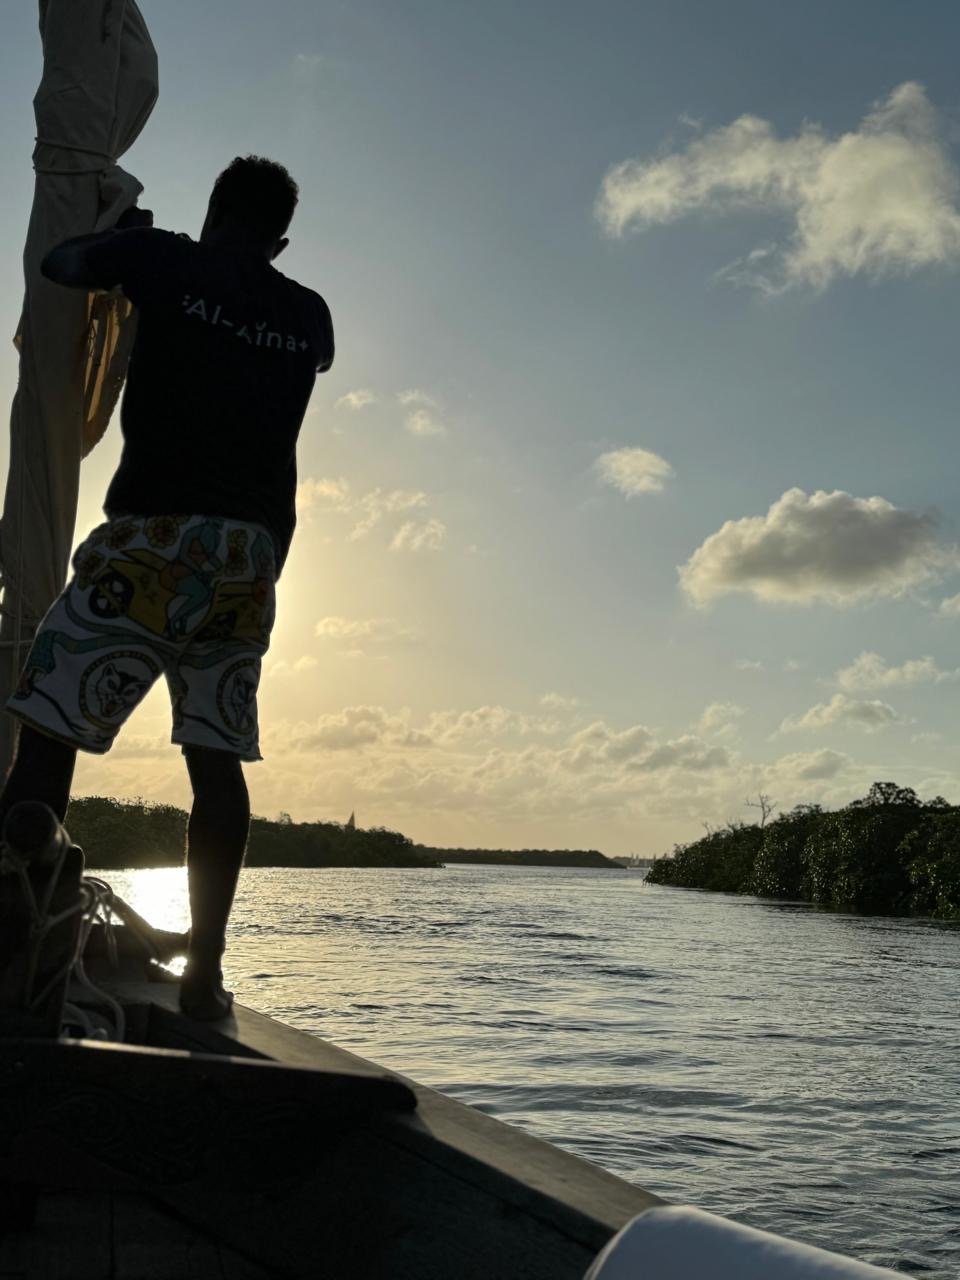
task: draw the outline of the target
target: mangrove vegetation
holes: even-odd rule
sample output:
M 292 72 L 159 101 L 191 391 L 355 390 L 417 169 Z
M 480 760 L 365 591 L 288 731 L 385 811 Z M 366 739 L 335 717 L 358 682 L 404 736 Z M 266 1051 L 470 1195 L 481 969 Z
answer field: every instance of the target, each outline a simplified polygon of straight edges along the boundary
M 245 862 L 248 867 L 437 867 L 448 862 L 551 867 L 618 867 L 613 861 L 597 851 L 443 849 L 417 845 L 405 834 L 386 828 L 357 829 L 351 823 L 295 822 L 285 813 L 275 820 L 253 817 Z M 70 803 L 66 824 L 72 839 L 84 850 L 86 866 L 100 870 L 173 866 L 183 863 L 187 817 L 185 811 L 171 805 L 96 796 L 75 799 Z
M 293 822 L 286 814 L 275 820 L 253 817 L 245 863 L 254 867 L 437 867 L 438 860 L 417 848 L 407 835 L 385 828 L 355 829 L 352 825 L 324 822 Z M 175 806 L 101 797 L 88 797 L 72 800 L 65 823 L 71 837 L 84 851 L 86 865 L 92 869 L 144 868 L 181 865 L 184 855 L 187 814 Z
M 596 850 L 498 850 L 451 848 L 440 848 L 417 846 L 426 854 L 445 864 L 471 864 L 546 867 L 558 868 L 567 867 L 619 868 L 619 864 Z
M 950 805 L 941 796 L 923 803 L 912 789 L 889 782 L 875 782 L 866 796 L 834 812 L 815 805 L 801 805 L 768 821 L 765 807 L 760 824 L 733 822 L 690 843 L 676 846 L 672 854 L 656 860 L 647 877 L 648 883 L 804 901 L 832 908 L 872 914 L 912 914 L 960 920 L 960 807 Z

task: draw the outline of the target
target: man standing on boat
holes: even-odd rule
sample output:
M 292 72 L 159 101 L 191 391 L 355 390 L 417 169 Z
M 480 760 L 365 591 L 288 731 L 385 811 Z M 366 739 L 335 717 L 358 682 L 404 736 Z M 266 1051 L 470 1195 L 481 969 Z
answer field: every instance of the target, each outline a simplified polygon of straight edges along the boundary
M 184 1012 L 206 1020 L 227 1016 L 233 998 L 223 987 L 221 966 L 226 930 L 249 830 L 249 802 L 241 762 L 259 760 L 256 690 L 274 619 L 274 588 L 295 527 L 296 442 L 317 373 L 331 368 L 334 351 L 331 317 L 323 298 L 274 269 L 298 199 L 298 188 L 282 165 L 253 156 L 235 159 L 216 181 L 199 241 L 154 228 L 148 211 L 131 210 L 118 229 L 65 242 L 48 253 L 41 270 L 58 284 L 87 290 L 120 288 L 140 313 L 121 414 L 124 451 L 103 503 L 106 519 L 74 552 L 72 578 L 41 624 L 7 710 L 21 721 L 18 752 L 0 799 L 0 830 L 9 807 L 23 799 L 46 801 L 63 821 L 68 803 L 77 749 L 105 754 L 123 724 L 161 673 L 167 679 L 173 710 L 173 741 L 184 753 L 194 798 L 187 831 L 187 859 L 192 926 L 180 1000 Z

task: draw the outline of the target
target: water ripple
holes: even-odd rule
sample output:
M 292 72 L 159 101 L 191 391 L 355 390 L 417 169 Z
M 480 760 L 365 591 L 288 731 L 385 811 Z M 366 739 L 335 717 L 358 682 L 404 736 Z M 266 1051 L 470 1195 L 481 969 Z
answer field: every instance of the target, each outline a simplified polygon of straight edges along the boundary
M 957 1014 L 960 928 L 925 921 L 859 917 L 787 904 L 646 886 L 637 873 L 456 866 L 444 872 L 256 869 L 243 873 L 225 969 L 239 1000 L 395 1068 L 561 1145 L 659 1194 L 909 1273 L 945 1280 L 960 1268 L 960 1031 Z M 115 873 L 114 886 L 156 924 L 181 929 L 187 924 L 186 886 L 181 872 Z

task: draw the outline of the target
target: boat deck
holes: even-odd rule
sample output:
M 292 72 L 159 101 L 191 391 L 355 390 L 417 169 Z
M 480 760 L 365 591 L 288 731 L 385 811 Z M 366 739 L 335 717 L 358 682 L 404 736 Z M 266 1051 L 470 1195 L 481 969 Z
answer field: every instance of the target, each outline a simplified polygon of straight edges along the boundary
M 143 1195 L 101 1192 L 81 1193 L 73 1190 L 45 1193 L 39 1199 L 36 1221 L 31 1230 L 6 1233 L 0 1239 L 0 1277 L 4 1280 L 214 1280 L 268 1280 L 279 1273 L 255 1263 L 188 1224 L 178 1221 L 166 1206 L 153 1203 Z
M 122 1159 L 114 1160 L 116 1145 L 94 1150 L 86 1168 L 65 1168 L 79 1144 L 41 1151 L 34 1163 L 72 1186 L 44 1185 L 34 1226 L 0 1234 L 0 1280 L 15 1277 L 66 1280 L 257 1280 L 261 1277 L 309 1277 L 313 1280 L 513 1280 L 579 1280 L 609 1237 L 658 1198 L 537 1138 L 317 1038 L 239 1006 L 225 1023 L 193 1023 L 178 1013 L 176 985 L 141 982 L 111 982 L 144 1048 L 76 1049 L 91 1066 L 78 1097 L 113 1133 L 130 1136 Z M 360 1090 L 414 1090 L 417 1111 L 388 1108 L 339 1126 L 308 1114 L 329 1073 L 360 1079 Z M 15 1167 L 0 1149 L 0 1214 L 8 1190 L 15 1210 L 18 1181 L 32 1182 L 20 1149 Z M 204 1130 L 204 1154 L 174 1176 L 179 1143 L 190 1146 L 195 1116 Z M 175 1083 L 199 1072 L 204 1081 L 188 1095 Z M 257 1177 L 249 1176 L 251 1150 L 257 1153 Z M 26 1148 L 29 1163 L 37 1137 L 32 1129 Z M 0 1081 L 10 1078 L 10 1061 L 0 1064 Z M 54 1078 L 43 1097 L 58 1097 Z M 246 1110 L 244 1087 L 255 1084 Z

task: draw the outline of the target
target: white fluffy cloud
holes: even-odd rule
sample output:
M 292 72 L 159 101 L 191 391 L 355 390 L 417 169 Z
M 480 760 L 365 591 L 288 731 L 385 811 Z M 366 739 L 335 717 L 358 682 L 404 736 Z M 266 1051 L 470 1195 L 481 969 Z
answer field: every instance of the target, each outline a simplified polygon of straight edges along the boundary
M 641 759 L 630 761 L 628 768 L 643 772 L 675 768 L 698 772 L 728 767 L 731 763 L 731 755 L 725 747 L 704 743 L 697 735 L 684 735 L 658 746 Z
M 409 551 L 416 552 L 426 550 L 435 551 L 441 549 L 446 539 L 446 526 L 437 519 L 433 518 L 424 522 L 407 521 L 397 531 L 390 544 L 391 551 Z
M 263 674 L 270 677 L 296 677 L 301 676 L 318 665 L 316 658 L 311 655 L 303 655 L 292 662 L 286 659 L 279 659 L 270 663 Z
M 675 474 L 673 468 L 665 459 L 650 451 L 636 447 L 628 447 L 602 454 L 593 465 L 602 482 L 616 489 L 629 498 L 644 493 L 657 493 L 662 491 L 667 480 Z
M 793 137 L 779 138 L 768 121 L 750 114 L 695 138 L 684 149 L 649 160 L 630 159 L 614 166 L 604 177 L 595 213 L 607 233 L 617 236 L 672 222 L 696 212 L 722 213 L 734 210 L 768 211 L 785 218 L 790 231 L 784 243 L 755 249 L 746 259 L 725 269 L 726 276 L 773 293 L 801 283 L 822 289 L 838 276 L 887 274 L 960 261 L 960 213 L 957 208 L 958 174 L 940 130 L 938 118 L 921 85 L 906 81 L 875 106 L 853 131 L 831 136 L 819 126 L 808 122 Z
M 561 727 L 557 720 L 524 714 L 499 705 L 489 705 L 458 712 L 453 710 L 434 712 L 427 719 L 424 730 L 435 743 L 447 745 L 469 741 L 477 741 L 513 736 L 526 736 L 532 734 L 550 735 L 558 732 Z
M 415 635 L 411 630 L 403 626 L 394 619 L 381 617 L 364 619 L 352 619 L 336 615 L 331 615 L 320 619 L 315 626 L 315 635 L 320 638 L 342 641 L 410 639 Z
M 541 696 L 540 703 L 543 706 L 556 711 L 572 710 L 579 705 L 579 699 L 572 696 L 563 695 L 555 691 L 549 691 Z
M 594 765 L 597 761 L 620 762 L 646 756 L 654 745 L 654 734 L 647 728 L 639 724 L 620 731 L 611 729 L 605 722 L 597 720 L 572 734 L 569 741 L 570 752 L 566 761 L 570 766 L 577 767 L 586 762 Z
M 398 490 L 386 491 L 378 488 L 363 495 L 357 500 L 355 508 L 360 515 L 349 535 L 350 540 L 355 540 L 365 536 L 388 515 L 405 512 L 426 505 L 426 496 L 423 492 Z
M 347 540 L 355 541 L 366 536 L 387 517 L 425 507 L 428 499 L 423 491 L 375 489 L 355 495 L 348 481 L 342 478 L 306 478 L 297 487 L 297 513 L 309 517 L 319 511 L 327 511 L 350 514 L 355 520 Z M 439 525 L 439 521 L 429 521 L 428 526 Z M 409 527 L 404 524 L 397 536 Z
M 410 709 L 375 705 L 333 706 L 309 722 L 263 716 L 261 736 L 265 763 L 250 773 L 255 812 L 270 814 L 286 809 L 298 819 L 344 819 L 353 808 L 364 825 L 386 824 L 427 842 L 499 847 L 600 847 L 609 852 L 665 852 L 676 837 L 700 835 L 704 821 L 717 825 L 739 815 L 754 820 L 756 813 L 745 810 L 744 797 L 761 791 L 775 796 L 779 808 L 816 801 L 834 807 L 866 793 L 876 775 L 844 754 L 827 749 L 786 754 L 766 762 L 747 760 L 737 751 L 692 733 L 672 737 L 638 723 L 580 722 L 578 711 L 554 707 L 540 715 L 497 705 L 414 714 Z M 169 746 L 168 712 L 156 715 L 156 735 L 135 738 L 126 733 L 108 757 L 79 760 L 77 794 L 142 795 L 146 774 L 153 799 L 183 805 L 189 802 L 189 786 L 180 756 Z M 949 795 L 951 785 L 939 778 L 934 789 Z M 153 727 L 144 711 L 144 728 Z
M 796 799 L 813 793 L 803 789 L 812 781 L 832 780 L 853 767 L 853 761 L 846 754 L 825 748 L 813 752 L 789 754 L 781 757 L 763 771 L 764 780 L 772 784 L 781 783 L 793 792 L 790 803 L 813 803 L 810 799 Z
M 405 717 L 390 714 L 379 706 L 354 706 L 345 708 L 341 711 L 320 716 L 312 725 L 299 727 L 290 738 L 290 745 L 297 750 L 316 750 L 337 751 L 362 749 L 375 744 L 409 748 L 428 745 L 428 738 L 411 727 Z
M 378 402 L 378 396 L 370 389 L 362 388 L 347 392 L 335 402 L 335 408 L 345 408 L 356 411 Z
M 728 735 L 734 731 L 738 720 L 745 714 L 744 708 L 736 704 L 728 702 L 713 702 L 706 707 L 699 720 L 696 727 L 700 734 Z
M 440 407 L 436 398 L 420 388 L 410 388 L 397 392 L 397 399 L 401 405 L 408 407 L 414 405 L 420 405 L 429 409 L 436 409 Z
M 853 699 L 843 693 L 838 693 L 827 703 L 816 704 L 801 716 L 785 718 L 780 727 L 780 732 L 815 731 L 834 726 L 853 727 L 869 732 L 875 732 L 900 721 L 898 714 L 889 704 L 878 700 L 865 700 Z
M 898 666 L 889 666 L 879 653 L 864 651 L 849 666 L 836 671 L 834 682 L 846 691 L 909 686 L 925 683 L 942 683 L 960 678 L 960 670 L 944 671 L 939 668 L 933 658 L 928 656 L 918 659 L 910 659 Z
M 308 477 L 298 483 L 296 494 L 296 505 L 298 516 L 308 514 L 317 509 L 322 509 L 342 511 L 349 510 L 353 501 L 348 482 L 342 478 L 321 478 L 317 479 Z
M 858 498 L 842 491 L 807 493 L 797 487 L 788 491 L 770 507 L 766 515 L 731 520 L 707 538 L 679 570 L 682 587 L 696 604 L 702 605 L 723 594 L 742 591 L 766 602 L 850 604 L 870 598 L 898 596 L 957 564 L 956 550 L 938 544 L 935 521 L 931 514 L 903 511 L 881 497 Z
M 405 418 L 405 427 L 409 434 L 421 438 L 440 436 L 445 435 L 447 430 L 446 426 L 434 413 L 424 409 L 417 409 L 407 414 Z

